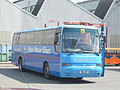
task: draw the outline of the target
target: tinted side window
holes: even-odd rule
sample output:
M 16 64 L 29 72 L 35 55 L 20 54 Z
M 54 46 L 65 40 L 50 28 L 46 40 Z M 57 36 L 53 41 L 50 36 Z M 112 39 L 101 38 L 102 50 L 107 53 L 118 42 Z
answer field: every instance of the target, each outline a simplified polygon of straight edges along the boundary
M 20 34 L 16 34 L 15 44 L 19 44 L 19 42 Z
M 34 32 L 34 44 L 43 44 L 43 39 L 44 31 L 38 31 Z
M 33 40 L 34 42 L 34 32 L 27 32 L 29 33 L 25 33 L 27 34 L 26 39 L 26 44 L 30 45 L 28 44 L 34 44 Z
M 56 52 L 60 52 L 60 32 L 56 32 L 55 35 L 55 39 L 54 43 Z
M 26 34 L 28 33 L 21 33 L 20 35 L 19 44 L 22 44 L 20 45 L 25 44 L 26 44 Z
M 17 34 L 14 34 L 12 40 L 12 44 L 15 44 L 16 40 L 16 38 Z
M 44 34 L 44 42 L 43 43 L 48 45 L 53 44 L 54 44 L 55 31 L 56 30 L 46 30 Z

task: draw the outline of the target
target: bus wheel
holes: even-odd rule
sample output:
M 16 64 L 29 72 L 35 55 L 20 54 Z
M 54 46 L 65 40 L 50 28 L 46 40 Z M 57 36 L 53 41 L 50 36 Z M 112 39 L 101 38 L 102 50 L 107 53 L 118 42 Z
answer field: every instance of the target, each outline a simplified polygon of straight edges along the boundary
M 76 78 L 72 78 L 75 80 L 82 80 L 83 78 L 84 77 L 80 77 Z
M 82 80 L 83 78 L 82 76 L 81 78 L 77 78 L 78 80 Z
M 19 70 L 22 72 L 26 71 L 25 70 L 23 67 L 22 63 L 22 59 L 20 57 L 19 61 L 18 66 L 19 64 Z
M 115 64 L 115 66 L 119 66 L 119 64 Z
M 49 67 L 48 63 L 45 63 L 43 67 L 44 76 L 45 78 L 50 79 L 49 71 Z

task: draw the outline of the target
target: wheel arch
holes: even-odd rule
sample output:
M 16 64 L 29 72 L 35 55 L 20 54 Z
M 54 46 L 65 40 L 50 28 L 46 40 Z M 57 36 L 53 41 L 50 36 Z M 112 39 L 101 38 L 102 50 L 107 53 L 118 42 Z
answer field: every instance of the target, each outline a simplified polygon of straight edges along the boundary
M 44 71 L 44 69 L 43 69 L 45 64 L 47 63 L 48 65 L 48 61 L 44 61 L 43 64 L 42 70 Z
M 22 61 L 23 59 L 23 57 L 21 56 L 18 57 L 18 62 L 17 62 L 19 65 L 21 59 Z

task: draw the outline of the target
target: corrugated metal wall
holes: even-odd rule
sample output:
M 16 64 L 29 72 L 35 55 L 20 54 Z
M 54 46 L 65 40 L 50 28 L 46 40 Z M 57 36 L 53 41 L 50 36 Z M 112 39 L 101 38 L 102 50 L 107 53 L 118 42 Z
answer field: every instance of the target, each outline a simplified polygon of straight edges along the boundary
M 101 22 L 98 18 L 93 15 L 92 15 L 87 11 L 81 8 L 80 8 L 76 5 L 71 2 L 72 1 L 66 0 L 46 0 L 43 5 L 41 10 L 37 16 L 37 17 L 34 16 L 22 10 L 8 1 L 6 0 L 0 0 L 0 31 L 8 31 L 12 32 L 16 31 L 23 30 L 35 27 L 43 27 L 46 22 L 47 24 L 49 20 L 53 19 L 60 22 L 69 21 L 82 21 L 86 22 L 101 23 Z M 55 23 L 54 25 L 56 25 Z
M 5 45 L 9 44 L 10 46 L 11 42 L 11 32 L 5 31 L 0 31 L 0 44 L 4 44 Z
M 33 17 L 34 16 L 27 14 L 29 13 L 26 13 L 17 7 L 6 0 L 0 0 L 0 31 L 8 31 L 12 32 L 20 30 L 22 30 L 30 28 L 35 27 L 37 19 Z
M 41 23 L 42 26 L 44 23 L 48 23 L 49 20 L 56 20 L 54 21 L 59 22 L 61 23 L 65 21 L 77 21 L 86 22 L 97 23 L 101 23 L 101 20 L 96 17 L 90 13 L 90 12 L 86 10 L 81 7 L 81 8 L 75 4 L 73 3 L 69 0 L 46 0 L 43 7 L 42 8 L 40 13 L 39 11 L 38 18 L 38 23 Z
M 104 20 L 108 28 L 108 39 L 107 37 L 108 41 L 108 47 L 113 48 L 120 48 L 120 3 L 118 4 L 117 5 L 115 0 L 109 12 Z

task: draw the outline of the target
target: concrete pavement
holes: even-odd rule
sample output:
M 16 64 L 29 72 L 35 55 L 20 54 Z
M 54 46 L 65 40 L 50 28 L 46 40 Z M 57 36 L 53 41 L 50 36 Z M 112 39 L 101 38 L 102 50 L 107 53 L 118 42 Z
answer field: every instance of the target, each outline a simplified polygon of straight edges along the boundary
M 9 63 L 0 63 L 0 88 L 33 88 L 47 90 L 79 90 L 116 90 L 120 90 L 120 67 L 118 66 L 107 66 L 105 72 L 105 77 L 97 78 L 83 78 L 83 80 L 69 79 L 63 79 L 55 77 L 51 80 L 48 80 L 44 78 L 42 74 L 30 71 L 29 71 L 22 73 L 17 69 L 19 68 Z

